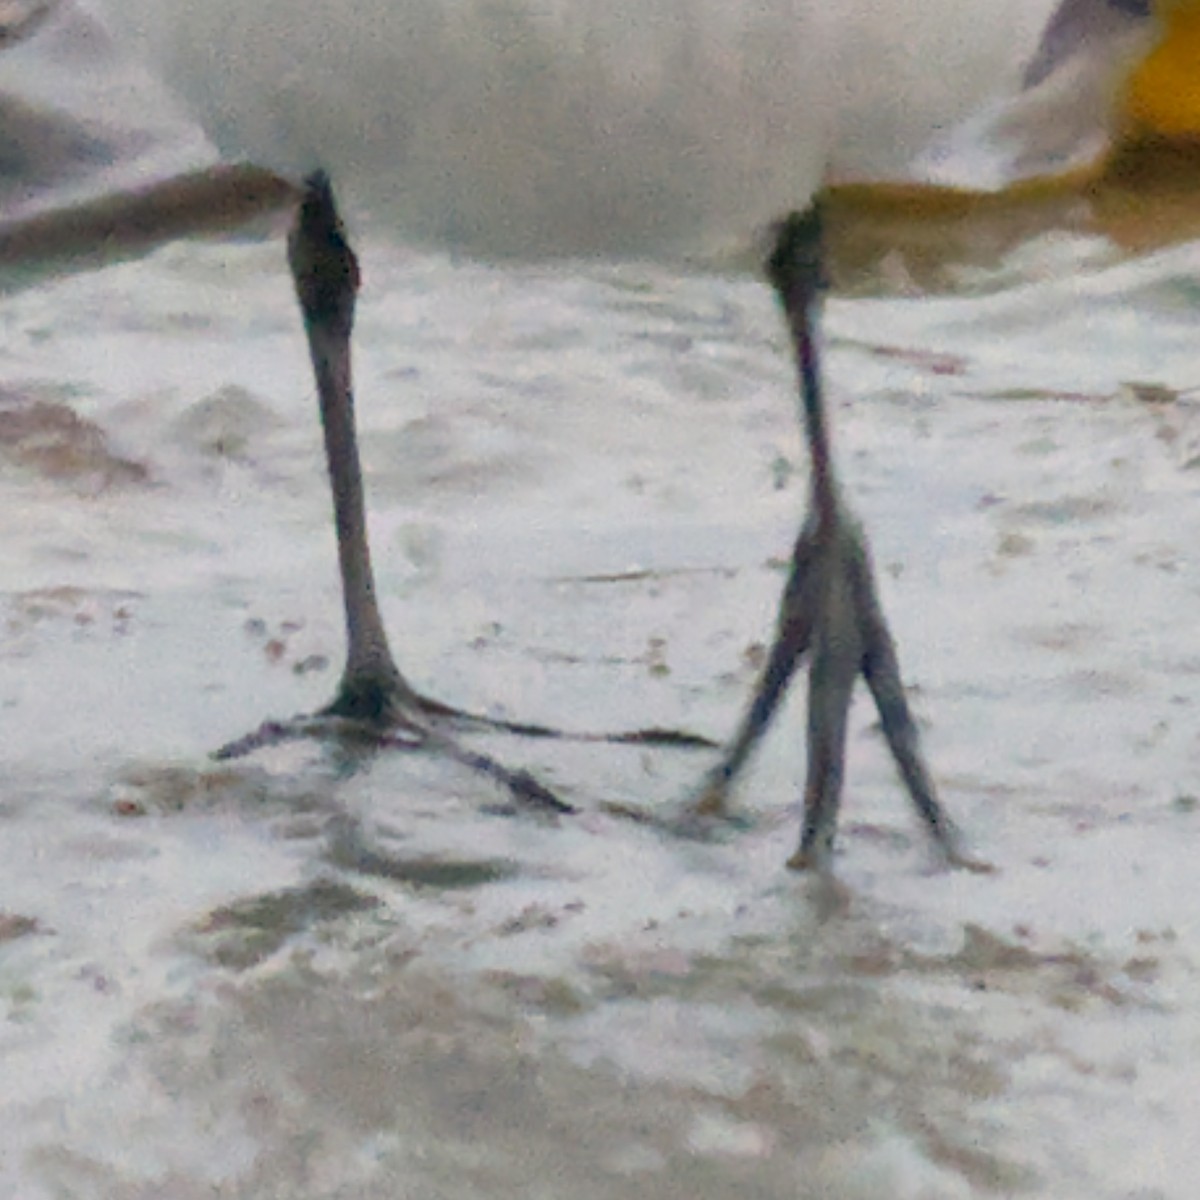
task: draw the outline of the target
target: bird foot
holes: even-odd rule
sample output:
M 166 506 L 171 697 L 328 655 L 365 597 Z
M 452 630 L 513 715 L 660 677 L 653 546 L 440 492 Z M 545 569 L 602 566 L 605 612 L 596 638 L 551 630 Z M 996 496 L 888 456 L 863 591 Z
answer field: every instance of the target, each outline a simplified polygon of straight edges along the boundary
M 218 748 L 212 756 L 221 761 L 236 759 L 285 742 L 306 740 L 358 747 L 369 751 L 392 750 L 436 752 L 501 786 L 520 805 L 556 815 L 574 815 L 578 810 L 523 769 L 513 770 L 487 754 L 462 745 L 442 720 L 441 706 L 431 702 L 427 708 L 399 679 L 394 687 L 383 686 L 377 681 L 343 682 L 333 703 L 316 713 L 302 714 L 285 721 L 267 720 L 255 730 Z
M 387 655 L 365 668 L 346 672 L 332 701 L 325 708 L 285 720 L 268 720 L 251 732 L 220 747 L 213 753 L 217 760 L 232 760 L 289 741 L 312 740 L 375 750 L 420 750 L 437 752 L 500 785 L 519 804 L 563 816 L 578 811 L 525 770 L 512 770 L 490 755 L 469 748 L 458 739 L 461 734 L 498 733 L 525 738 L 683 749 L 712 749 L 717 743 L 691 731 L 652 726 L 618 731 L 574 731 L 547 725 L 503 719 L 465 710 L 425 696 L 412 689 Z
M 805 791 L 805 821 L 800 847 L 787 864 L 794 870 L 828 871 L 831 860 L 844 772 L 848 715 L 856 681 L 864 679 L 879 711 L 881 727 L 905 788 L 946 864 L 980 872 L 991 868 L 962 851 L 957 829 L 939 804 L 900 676 L 894 643 L 879 599 L 867 543 L 860 526 L 839 502 L 825 525 L 812 515 L 799 535 L 781 605 L 776 636 L 764 671 L 740 728 L 720 761 L 708 772 L 687 808 L 688 819 L 702 828 L 730 820 L 729 796 L 738 776 L 766 730 L 800 665 L 809 667 L 808 776 Z

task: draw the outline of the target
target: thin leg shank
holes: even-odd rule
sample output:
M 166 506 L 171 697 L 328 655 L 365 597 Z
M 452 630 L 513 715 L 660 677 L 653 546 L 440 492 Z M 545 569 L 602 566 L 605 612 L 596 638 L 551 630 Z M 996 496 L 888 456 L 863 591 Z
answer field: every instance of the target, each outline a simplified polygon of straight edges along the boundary
M 811 465 L 810 510 L 798 537 L 781 603 L 774 643 L 745 717 L 720 762 L 707 775 L 693 810 L 699 817 L 724 817 L 735 780 L 766 730 L 799 664 L 809 655 L 808 765 L 800 846 L 788 864 L 797 869 L 829 867 L 844 776 L 847 722 L 855 683 L 862 675 L 875 699 L 886 739 L 907 790 L 935 843 L 952 864 L 978 866 L 960 853 L 954 826 L 942 808 L 921 751 L 919 734 L 906 700 L 893 641 L 878 596 L 866 537 L 847 509 L 836 480 L 823 401 L 817 328 L 823 280 L 819 213 L 815 208 L 783 221 L 766 271 L 780 299 L 792 339 L 798 372 L 801 414 Z
M 347 241 L 328 179 L 320 174 L 309 180 L 289 242 L 289 260 L 306 331 L 317 387 L 333 501 L 347 636 L 347 661 L 336 697 L 326 710 L 330 715 L 404 723 L 417 715 L 417 698 L 398 668 L 390 649 L 377 601 L 367 533 L 361 465 L 357 439 L 351 371 L 351 334 L 360 277 L 357 260 Z

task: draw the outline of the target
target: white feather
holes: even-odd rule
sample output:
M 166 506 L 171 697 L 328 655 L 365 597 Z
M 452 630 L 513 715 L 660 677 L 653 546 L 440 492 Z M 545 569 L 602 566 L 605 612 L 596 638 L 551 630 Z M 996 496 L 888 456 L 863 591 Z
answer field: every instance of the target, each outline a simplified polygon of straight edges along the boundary
M 340 0 L 112 0 L 107 15 L 133 37 L 225 154 L 297 177 L 319 167 L 327 170 L 352 218 L 373 214 L 408 240 L 454 247 L 483 256 L 624 255 L 667 257 L 729 249 L 750 240 L 780 214 L 803 205 L 831 170 L 840 176 L 895 175 L 935 135 L 1017 81 L 1049 16 L 1053 0 Z

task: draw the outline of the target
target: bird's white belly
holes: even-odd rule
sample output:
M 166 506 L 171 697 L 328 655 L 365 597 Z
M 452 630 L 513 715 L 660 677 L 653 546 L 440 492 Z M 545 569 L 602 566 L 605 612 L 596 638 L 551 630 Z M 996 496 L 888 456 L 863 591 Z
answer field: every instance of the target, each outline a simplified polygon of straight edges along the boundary
M 721 251 L 747 241 L 781 213 L 805 204 L 838 148 L 857 170 L 872 156 L 897 159 L 944 121 L 953 121 L 1015 73 L 1032 46 L 1052 0 L 1047 0 L 722 0 L 346 0 L 112 0 L 107 15 L 130 30 L 224 153 L 296 177 L 319 167 L 328 171 L 353 220 L 363 213 L 387 222 L 400 237 L 486 256 L 627 255 L 665 257 Z M 877 63 L 854 56 L 857 40 L 870 30 Z M 883 132 L 870 152 L 872 106 Z

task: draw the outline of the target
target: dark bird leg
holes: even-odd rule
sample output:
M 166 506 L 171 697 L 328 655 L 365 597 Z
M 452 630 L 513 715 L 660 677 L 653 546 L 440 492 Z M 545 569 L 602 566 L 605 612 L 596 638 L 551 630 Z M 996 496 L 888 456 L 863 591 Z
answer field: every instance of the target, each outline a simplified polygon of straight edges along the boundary
M 289 260 L 308 339 L 317 388 L 333 502 L 347 639 L 347 658 L 334 699 L 319 713 L 285 722 L 268 722 L 255 732 L 218 750 L 217 757 L 232 758 L 284 740 L 337 733 L 362 738 L 374 745 L 434 749 L 499 782 L 519 799 L 561 812 L 572 810 L 524 772 L 512 772 L 488 756 L 461 746 L 451 734 L 458 729 L 489 728 L 529 737 L 554 737 L 685 747 L 712 745 L 706 739 L 672 730 L 648 729 L 606 734 L 573 734 L 545 726 L 499 720 L 468 713 L 420 695 L 402 674 L 390 649 L 378 602 L 367 534 L 363 482 L 355 423 L 351 368 L 351 337 L 359 278 L 358 262 L 347 240 L 327 177 L 319 173 L 306 182 L 289 244 Z
M 288 240 L 289 260 L 307 335 L 316 381 L 333 502 L 347 637 L 347 661 L 335 698 L 325 711 L 330 715 L 420 727 L 420 706 L 415 693 L 398 669 L 389 646 L 377 600 L 366 526 L 362 475 L 356 430 L 351 375 L 351 332 L 360 277 L 357 260 L 346 239 L 327 178 L 311 179 L 301 202 L 297 222 Z
M 317 388 L 333 502 L 347 638 L 347 661 L 333 701 L 319 713 L 285 722 L 268 722 L 251 734 L 218 750 L 217 758 L 238 757 L 266 745 L 296 738 L 340 734 L 361 738 L 373 746 L 433 749 L 496 781 L 518 799 L 560 814 L 575 811 L 524 771 L 511 771 L 489 756 L 462 747 L 436 719 L 454 711 L 419 697 L 400 671 L 391 652 L 378 604 L 367 533 L 362 473 L 356 433 L 351 371 L 351 336 L 359 278 L 358 262 L 346 238 L 327 177 L 319 174 L 308 180 L 289 242 L 289 260 L 308 339 Z
M 860 674 L 867 681 L 880 715 L 884 733 L 910 795 L 931 836 L 949 861 L 958 865 L 981 866 L 960 853 L 956 830 L 940 805 L 919 745 L 919 736 L 902 687 L 894 644 L 878 597 L 866 537 L 846 507 L 835 478 L 821 389 L 817 323 L 823 286 L 819 214 L 816 208 L 783 221 L 766 270 L 787 318 L 797 363 L 804 426 L 811 464 L 810 510 L 798 538 L 780 607 L 775 640 L 746 716 L 720 762 L 707 776 L 691 812 L 702 819 L 727 816 L 729 795 L 740 771 L 765 732 L 802 658 L 810 654 L 807 778 L 802 839 L 790 867 L 827 869 L 831 856 L 843 781 L 847 724 L 854 686 Z

